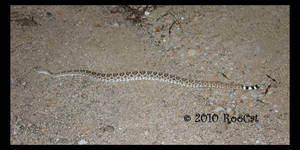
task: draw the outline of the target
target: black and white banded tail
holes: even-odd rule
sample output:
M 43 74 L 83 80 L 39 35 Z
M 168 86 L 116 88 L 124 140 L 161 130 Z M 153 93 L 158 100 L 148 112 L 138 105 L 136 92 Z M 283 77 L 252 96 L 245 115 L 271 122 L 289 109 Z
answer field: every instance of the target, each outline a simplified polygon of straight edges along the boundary
M 251 86 L 247 86 L 243 85 L 242 88 L 244 90 L 254 90 L 259 89 L 259 86 L 257 85 Z

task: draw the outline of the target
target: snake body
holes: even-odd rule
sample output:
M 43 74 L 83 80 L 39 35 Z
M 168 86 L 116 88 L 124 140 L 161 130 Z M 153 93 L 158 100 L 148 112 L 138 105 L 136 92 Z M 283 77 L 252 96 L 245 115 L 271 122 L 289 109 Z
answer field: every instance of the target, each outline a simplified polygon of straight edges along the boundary
M 74 70 L 64 71 L 56 73 L 53 73 L 49 71 L 38 70 L 34 70 L 37 72 L 41 74 L 45 74 L 55 78 L 57 77 L 74 76 L 86 76 L 94 79 L 98 81 L 107 82 L 120 82 L 125 81 L 146 80 L 153 80 L 170 83 L 179 85 L 187 87 L 198 88 L 217 88 L 228 89 L 249 90 L 254 90 L 259 89 L 258 85 L 251 86 L 247 86 L 242 84 L 231 83 L 227 83 L 218 81 L 209 81 L 193 80 L 184 78 L 174 75 L 167 73 L 151 71 L 135 71 L 131 72 L 111 73 L 99 73 L 87 70 Z

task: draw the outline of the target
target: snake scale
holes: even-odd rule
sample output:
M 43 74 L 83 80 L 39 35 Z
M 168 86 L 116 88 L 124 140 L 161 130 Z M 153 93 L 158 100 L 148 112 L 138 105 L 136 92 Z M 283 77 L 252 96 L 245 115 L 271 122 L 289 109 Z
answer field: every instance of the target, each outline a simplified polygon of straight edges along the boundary
M 87 70 L 72 70 L 55 73 L 49 72 L 51 71 L 37 70 L 35 68 L 35 71 L 41 74 L 45 74 L 55 78 L 59 77 L 72 76 L 86 76 L 94 79 L 98 81 L 107 82 L 120 82 L 125 81 L 146 80 L 153 80 L 170 83 L 179 85 L 187 87 L 198 88 L 215 88 L 230 89 L 247 90 L 245 91 L 259 89 L 259 85 L 249 86 L 241 84 L 231 83 L 227 83 L 219 81 L 210 81 L 192 80 L 184 78 L 174 75 L 167 73 L 151 71 L 135 71 L 131 72 L 111 73 L 99 73 Z

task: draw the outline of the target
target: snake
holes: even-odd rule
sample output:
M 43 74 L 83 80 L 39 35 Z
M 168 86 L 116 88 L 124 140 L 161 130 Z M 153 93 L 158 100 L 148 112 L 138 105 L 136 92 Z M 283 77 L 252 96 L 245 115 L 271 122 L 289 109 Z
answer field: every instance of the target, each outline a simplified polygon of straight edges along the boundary
M 150 71 L 133 71 L 129 72 L 109 73 L 98 73 L 93 71 L 81 69 L 77 70 L 71 70 L 54 73 L 49 71 L 44 70 L 40 70 L 34 69 L 34 71 L 43 74 L 56 78 L 70 76 L 82 76 L 89 77 L 97 81 L 106 82 L 124 82 L 142 80 L 150 80 L 170 83 L 186 87 L 197 88 L 211 88 L 230 89 L 245 90 L 243 91 L 256 90 L 260 88 L 261 87 L 257 84 L 252 86 L 248 86 L 243 84 L 232 83 L 228 83 L 219 81 L 212 81 L 194 80 L 185 78 L 172 74 L 162 72 Z

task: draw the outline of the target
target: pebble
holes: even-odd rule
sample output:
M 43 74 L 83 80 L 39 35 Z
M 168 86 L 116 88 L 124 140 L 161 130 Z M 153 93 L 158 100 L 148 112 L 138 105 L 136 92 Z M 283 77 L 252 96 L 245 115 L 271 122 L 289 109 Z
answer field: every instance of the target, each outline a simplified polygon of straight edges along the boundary
M 157 26 L 153 29 L 155 29 L 155 32 L 159 32 L 161 28 L 159 27 L 161 26 Z
M 196 50 L 189 50 L 188 53 L 189 56 L 192 56 L 196 54 Z
M 78 144 L 81 145 L 89 143 L 83 139 L 79 141 Z
M 173 42 L 169 42 L 171 43 L 169 44 L 171 47 L 175 45 L 174 44 Z
M 224 111 L 224 108 L 220 107 L 222 106 L 217 106 L 215 110 L 213 111 L 216 112 Z
M 232 109 L 231 108 L 227 108 L 226 111 L 226 112 L 230 114 L 232 111 Z
M 146 11 L 144 13 L 146 16 L 150 15 L 150 12 Z
M 252 96 L 255 100 L 258 96 L 257 94 L 252 94 Z
M 149 135 L 149 131 L 145 131 L 144 133 L 147 137 Z
M 50 12 L 46 12 L 47 17 L 51 17 L 52 15 L 52 13 Z
M 85 93 L 82 93 L 81 96 L 83 99 L 87 99 L 88 97 L 89 96 Z
M 113 126 L 107 125 L 109 126 L 106 126 L 99 129 L 103 132 L 113 132 L 115 130 Z
M 255 124 L 257 128 L 261 129 L 261 124 L 259 122 L 255 122 L 257 123 Z
M 258 140 L 256 140 L 256 144 L 259 144 L 261 142 Z
M 121 26 L 117 23 L 114 23 L 113 25 L 114 27 L 118 27 Z
M 208 60 L 208 54 L 206 53 L 204 53 L 204 55 Z
M 231 99 L 234 99 L 234 95 L 235 97 L 234 93 L 230 93 L 230 95 L 229 95 Z
M 202 66 L 201 65 L 200 70 L 204 70 L 204 67 Z
M 180 53 L 179 56 L 183 57 L 184 55 L 184 53 Z
M 173 56 L 174 58 L 178 56 L 178 54 L 175 50 L 175 52 L 173 52 Z

